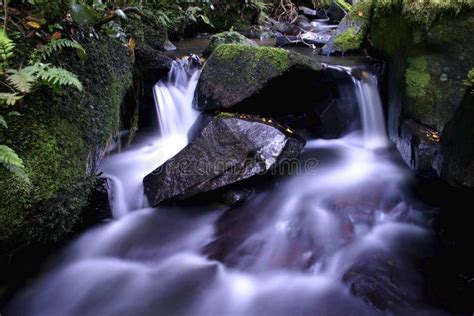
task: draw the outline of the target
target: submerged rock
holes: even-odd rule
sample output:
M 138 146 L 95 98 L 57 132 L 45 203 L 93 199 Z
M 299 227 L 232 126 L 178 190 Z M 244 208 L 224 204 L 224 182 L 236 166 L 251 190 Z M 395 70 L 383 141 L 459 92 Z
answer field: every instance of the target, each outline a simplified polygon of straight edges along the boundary
M 144 182 L 145 192 L 151 204 L 155 206 L 165 201 L 185 199 L 199 193 L 208 192 L 245 179 L 268 172 L 273 168 L 277 168 L 284 160 L 298 157 L 305 143 L 303 139 L 292 131 L 284 128 L 270 121 L 253 116 L 241 116 L 229 114 L 220 114 L 212 120 L 190 144 L 174 157 L 145 177 Z
M 199 110 L 222 110 L 267 115 L 274 115 L 280 113 L 290 113 L 308 105 L 308 102 L 304 102 L 300 99 L 305 97 L 318 98 L 322 97 L 327 93 L 312 85 L 324 81 L 315 79 L 318 74 L 322 77 L 322 68 L 319 62 L 307 57 L 281 49 L 266 47 L 252 47 L 241 45 L 222 45 L 215 50 L 203 68 L 196 92 L 196 105 Z M 313 88 L 310 97 L 305 91 Z M 293 93 L 298 88 L 301 92 Z M 312 100 L 311 105 L 317 103 Z
M 257 46 L 256 42 L 247 38 L 239 33 L 234 31 L 228 31 L 213 35 L 210 39 L 210 41 L 203 53 L 204 57 L 209 57 L 216 48 L 223 44 L 238 44 L 252 46 Z

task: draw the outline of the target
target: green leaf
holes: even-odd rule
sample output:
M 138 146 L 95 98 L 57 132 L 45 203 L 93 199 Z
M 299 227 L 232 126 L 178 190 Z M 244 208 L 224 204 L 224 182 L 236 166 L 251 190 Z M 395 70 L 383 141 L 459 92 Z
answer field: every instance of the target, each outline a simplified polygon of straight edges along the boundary
M 0 163 L 8 170 L 16 175 L 23 180 L 29 183 L 30 181 L 24 169 L 23 160 L 16 154 L 14 150 L 9 147 L 5 145 L 0 145 Z
M 13 52 L 15 48 L 15 44 L 7 35 L 4 31 L 4 29 L 0 30 L 0 52 L 1 60 L 4 62 L 13 56 Z
M 0 101 L 3 101 L 0 103 L 4 103 L 8 106 L 12 106 L 15 105 L 16 102 L 22 98 L 22 96 L 17 93 L 0 93 Z
M 25 67 L 25 68 L 18 70 L 11 69 L 7 70 L 8 75 L 6 79 L 8 83 L 20 92 L 25 93 L 30 92 L 33 85 L 35 81 L 35 77 L 33 76 L 34 72 L 31 67 Z
M 81 4 L 72 4 L 71 7 L 71 16 L 75 22 L 81 26 L 88 26 L 94 24 L 97 19 L 97 13 L 90 6 Z
M 0 115 L 0 127 L 7 128 L 8 128 L 8 127 L 7 123 L 2 115 Z
M 208 17 L 204 15 L 199 15 L 199 16 L 203 21 L 206 24 L 214 28 L 214 26 Z

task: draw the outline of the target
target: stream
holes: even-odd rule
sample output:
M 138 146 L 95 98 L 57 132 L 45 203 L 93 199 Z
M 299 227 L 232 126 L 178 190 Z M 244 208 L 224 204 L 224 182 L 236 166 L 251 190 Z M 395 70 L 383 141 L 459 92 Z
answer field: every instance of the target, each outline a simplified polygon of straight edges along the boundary
M 191 61 L 175 61 L 169 76 L 156 84 L 154 93 L 158 116 L 155 123 L 160 129 L 141 132 L 131 147 L 120 150 L 113 147 L 100 168 L 111 187 L 110 198 L 113 208 L 114 220 L 86 232 L 64 250 L 41 277 L 16 297 L 8 307 L 6 315 L 236 315 L 444 315 L 425 304 L 423 278 L 417 266 L 418 261 L 430 253 L 433 241 L 431 210 L 412 198 L 406 187 L 412 176 L 406 167 L 400 164 L 387 139 L 382 106 L 378 90 L 377 76 L 373 74 L 360 78 L 353 77 L 351 86 L 341 86 L 341 95 L 349 94 L 355 97 L 359 115 L 353 118 L 358 123 L 338 139 L 309 139 L 301 156 L 299 170 L 239 206 L 228 208 L 218 204 L 207 204 L 151 208 L 143 192 L 143 178 L 187 145 L 189 131 L 200 114 L 191 107 L 200 71 Z M 351 74 L 352 67 L 339 65 L 337 57 L 326 61 L 331 68 Z

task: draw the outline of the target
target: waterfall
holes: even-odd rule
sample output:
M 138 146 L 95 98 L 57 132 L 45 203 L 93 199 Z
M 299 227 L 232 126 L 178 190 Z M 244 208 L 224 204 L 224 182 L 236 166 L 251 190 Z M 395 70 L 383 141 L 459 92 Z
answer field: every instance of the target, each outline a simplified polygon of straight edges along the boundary
M 355 93 L 357 98 L 362 124 L 362 129 L 364 144 L 368 149 L 375 149 L 389 146 L 388 145 L 388 140 L 386 136 L 386 129 L 382 106 L 378 89 L 377 78 L 374 74 L 369 74 L 364 78 L 360 79 L 352 78 L 355 88 Z
M 193 109 L 192 104 L 194 93 L 199 77 L 200 72 L 195 60 L 186 58 L 177 61 L 173 61 L 171 69 L 166 80 L 159 81 L 155 86 L 153 90 L 155 99 L 155 104 L 161 137 L 164 138 L 171 136 L 185 136 L 187 132 L 198 116 L 199 112 Z
M 199 72 L 187 62 L 174 62 L 169 77 L 157 84 L 154 89 L 161 137 L 153 134 L 135 143 L 132 149 L 109 156 L 101 167 L 106 177 L 112 179 L 116 198 L 113 203 L 116 220 L 86 233 L 64 251 L 58 264 L 9 306 L 7 315 L 179 315 L 188 316 L 333 315 L 435 315 L 420 302 L 418 295 L 424 291 L 416 267 L 409 264 L 421 255 L 429 240 L 428 220 L 404 195 L 406 173 L 385 151 L 373 149 L 386 147 L 383 113 L 375 76 L 353 80 L 353 89 L 360 111 L 362 131 L 331 140 L 314 139 L 308 141 L 300 160 L 303 173 L 286 178 L 241 206 L 227 209 L 215 205 L 149 208 L 143 198 L 142 178 L 186 145 L 186 133 L 196 116 L 191 103 Z M 350 73 L 339 65 L 333 68 Z
M 133 210 L 144 208 L 149 206 L 143 191 L 143 178 L 186 146 L 188 142 L 187 133 L 198 116 L 198 111 L 193 109 L 192 104 L 195 89 L 200 75 L 199 60 L 194 57 L 189 57 L 173 61 L 168 76 L 156 84 L 153 89 L 159 130 L 159 136 L 154 133 L 144 133 L 141 138 L 137 139 L 131 149 L 126 149 L 119 154 L 112 154 L 103 161 L 100 167 L 103 177 L 107 178 L 112 189 L 110 198 L 114 217 L 121 217 Z

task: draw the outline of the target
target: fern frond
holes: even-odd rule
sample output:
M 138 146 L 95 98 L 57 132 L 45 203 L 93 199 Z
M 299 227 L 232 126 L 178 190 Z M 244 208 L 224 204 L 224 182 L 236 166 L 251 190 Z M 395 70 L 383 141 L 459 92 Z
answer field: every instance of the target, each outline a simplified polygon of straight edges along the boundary
M 24 165 L 22 159 L 16 154 L 14 150 L 9 147 L 5 145 L 0 145 L 0 163 L 8 170 L 16 175 L 20 178 L 27 182 L 30 181 L 24 169 Z
M 0 54 L 2 61 L 3 62 L 4 62 L 13 56 L 13 52 L 15 48 L 15 44 L 7 35 L 4 30 L 0 30 Z
M 18 100 L 22 99 L 22 96 L 17 93 L 0 93 L 0 104 L 4 103 L 5 104 L 8 106 L 13 106 Z
M 79 44 L 68 39 L 53 39 L 41 52 L 40 59 L 38 60 L 45 60 L 50 57 L 53 52 L 56 52 L 61 50 L 65 48 L 72 48 L 77 50 L 78 54 L 78 55 L 81 59 L 85 59 L 86 53 L 83 47 Z
M 8 75 L 6 79 L 9 84 L 13 87 L 20 92 L 25 93 L 30 92 L 33 85 L 36 80 L 34 75 L 37 70 L 34 66 L 29 66 L 18 70 L 12 69 L 8 69 L 7 72 Z
M 3 116 L 1 114 L 0 117 L 0 127 L 4 128 L 8 128 L 8 126 Z
M 35 64 L 34 67 L 36 67 L 38 71 L 34 74 L 38 79 L 46 83 L 57 87 L 66 85 L 71 86 L 75 88 L 80 91 L 83 91 L 83 87 L 81 82 L 79 80 L 76 75 L 70 72 L 65 69 L 53 66 L 50 64 Z

